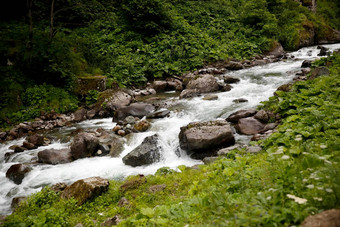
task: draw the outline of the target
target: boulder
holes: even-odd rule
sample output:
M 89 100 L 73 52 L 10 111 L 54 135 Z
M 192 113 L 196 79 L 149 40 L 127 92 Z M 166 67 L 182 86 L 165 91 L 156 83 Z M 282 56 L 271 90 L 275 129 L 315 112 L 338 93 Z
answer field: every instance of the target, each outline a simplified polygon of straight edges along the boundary
M 66 148 L 67 149 L 61 149 L 59 150 L 55 149 L 51 148 L 53 149 L 48 149 L 38 152 L 38 162 L 42 163 L 55 165 L 58 164 L 67 163 L 72 162 L 72 157 L 71 150 Z
M 255 115 L 257 111 L 254 109 L 249 109 L 247 110 L 240 110 L 231 114 L 226 120 L 230 122 L 237 123 L 239 119 L 249 117 Z
M 155 107 L 153 105 L 145 103 L 134 103 L 128 106 L 119 108 L 115 111 L 113 119 L 113 122 L 116 122 L 120 120 L 124 120 L 126 117 L 131 115 L 132 116 L 141 118 L 154 111 L 155 109 Z
M 251 146 L 247 148 L 246 152 L 248 153 L 255 154 L 261 151 L 262 149 L 260 146 L 256 145 L 255 146 Z
M 99 142 L 98 138 L 95 137 L 90 134 L 86 133 L 80 133 L 74 137 L 74 140 L 71 145 L 71 153 L 72 157 L 74 160 L 78 159 L 92 156 L 97 150 L 98 144 L 99 146 Z
M 148 121 L 144 120 L 140 120 L 142 121 L 138 121 L 134 126 L 134 130 L 135 129 L 139 132 L 144 132 L 148 130 L 151 126 L 151 125 Z
M 311 67 L 312 63 L 312 60 L 304 60 L 302 63 L 301 68 L 306 68 Z
M 328 48 L 327 48 L 323 46 L 319 46 L 316 48 L 321 50 L 320 51 L 318 55 L 319 56 L 326 56 L 328 52 Z
M 203 97 L 203 100 L 210 101 L 217 100 L 218 98 L 218 96 L 216 95 L 207 95 Z
M 223 92 L 225 92 L 230 91 L 233 87 L 232 86 L 228 84 L 223 84 L 225 85 L 220 85 L 220 86 L 219 90 Z
M 23 179 L 31 170 L 31 169 L 28 165 L 22 164 L 14 164 L 8 169 L 6 173 L 6 177 L 13 181 L 16 184 L 21 184 L 21 183 Z
M 14 150 L 16 153 L 24 152 L 24 151 L 28 149 L 22 146 L 16 146 Z
M 153 193 L 160 192 L 158 191 L 162 191 L 168 186 L 165 184 L 162 184 L 158 185 L 154 185 L 149 187 L 149 191 Z
M 5 140 L 7 136 L 7 132 L 0 132 L 0 140 Z
M 292 86 L 292 84 L 288 83 L 290 84 L 284 84 L 278 87 L 277 90 L 277 91 L 281 91 L 288 92 L 291 90 Z
M 166 117 L 170 115 L 170 111 L 166 109 L 162 109 L 157 111 L 156 111 L 146 115 L 147 120 L 148 119 L 157 118 L 162 118 Z
M 85 120 L 87 116 L 87 110 L 83 108 L 82 108 L 78 109 L 78 110 L 74 112 L 74 120 L 75 122 L 79 122 Z
M 155 91 L 158 92 L 162 92 L 166 91 L 168 86 L 168 82 L 166 81 L 162 81 L 156 80 L 158 81 L 154 81 L 152 84 L 153 89 L 157 90 Z
M 210 150 L 217 148 L 226 147 L 234 144 L 235 140 L 233 135 L 232 130 L 228 122 L 223 120 L 217 120 L 219 121 L 199 122 L 194 122 L 184 127 L 181 127 L 181 130 L 179 136 L 180 147 L 184 150 L 188 152 L 200 152 Z
M 224 82 L 227 84 L 230 84 L 237 83 L 241 80 L 240 79 L 229 76 L 225 76 L 224 78 Z
M 182 91 L 183 89 L 183 85 L 182 81 L 179 80 L 174 78 L 170 78 L 169 80 L 168 78 L 167 85 L 167 90 L 171 90 Z
M 269 117 L 266 111 L 265 110 L 261 110 L 257 112 L 254 116 L 254 118 L 255 118 L 260 121 L 264 123 L 267 123 L 269 119 Z
M 225 68 L 229 70 L 238 70 L 243 69 L 243 65 L 239 62 L 234 61 L 230 61 L 226 63 Z
M 115 110 L 121 107 L 129 105 L 132 102 L 133 98 L 131 91 L 125 89 L 121 89 L 117 88 L 119 89 L 109 89 L 102 92 L 100 94 L 95 105 L 97 109 L 98 108 L 101 108 L 103 105 L 107 111 L 112 114 L 113 114 Z
M 124 140 L 120 137 L 116 135 L 110 135 L 109 137 L 105 138 L 100 138 L 100 144 L 99 149 L 103 151 L 102 155 L 107 152 L 100 149 L 104 146 L 106 151 L 108 148 L 109 155 L 112 157 L 118 157 L 124 149 Z
M 120 191 L 125 192 L 130 190 L 135 189 L 144 184 L 148 181 L 147 180 L 145 176 L 141 174 L 137 175 L 139 176 L 135 176 L 133 177 L 128 179 L 125 183 L 120 186 Z
M 332 210 L 327 210 L 315 215 L 309 216 L 305 219 L 301 225 L 301 227 L 339 227 L 340 225 L 340 210 L 338 209 L 330 209 Z
M 14 210 L 19 207 L 22 202 L 26 201 L 27 197 L 19 196 L 21 197 L 14 197 L 12 200 L 11 204 L 11 208 Z
M 24 147 L 30 150 L 32 149 L 36 149 L 37 147 L 32 143 L 27 142 L 29 141 L 24 141 L 23 143 L 23 147 Z
M 281 44 L 277 42 L 273 43 L 273 44 L 270 51 L 267 54 L 267 55 L 272 56 L 276 58 L 279 58 L 284 56 L 285 52 Z
M 195 79 L 192 80 L 188 83 L 186 88 L 189 89 L 197 89 L 199 93 L 205 93 L 214 92 L 219 90 L 219 86 L 216 79 L 213 75 L 208 74 L 204 74 L 199 76 Z
M 109 181 L 105 179 L 98 177 L 89 177 L 91 178 L 82 179 L 77 181 L 69 186 L 65 188 L 61 195 L 62 198 L 67 199 L 74 198 L 78 201 L 78 205 L 82 205 L 83 204 L 87 201 L 107 191 L 109 187 Z
M 129 165 L 134 167 L 137 166 L 148 165 L 159 161 L 161 156 L 160 151 L 161 147 L 158 144 L 158 138 L 157 134 L 152 136 L 146 137 L 143 142 L 128 154 L 122 158 L 124 159 L 123 160 L 124 164 Z
M 236 128 L 240 134 L 251 135 L 257 134 L 260 131 L 265 127 L 265 125 L 253 117 L 246 117 L 248 118 L 243 118 L 239 119 L 238 124 L 237 122 Z
M 9 162 L 10 158 L 16 153 L 14 152 L 6 152 L 4 156 L 4 158 L 5 162 Z
M 44 143 L 44 137 L 42 135 L 34 134 L 35 135 L 28 136 L 26 139 L 28 142 L 34 144 L 36 146 L 42 146 Z
M 269 130 L 272 130 L 276 128 L 278 124 L 276 123 L 270 123 L 266 124 L 264 128 L 260 131 L 259 132 L 259 133 L 263 133 Z
M 233 100 L 234 103 L 241 103 L 248 102 L 248 100 L 243 98 L 241 98 Z
M 199 93 L 198 89 L 184 89 L 181 93 L 179 97 L 180 99 L 187 98 L 191 98 L 199 96 L 200 92 Z
M 116 215 L 112 218 L 109 218 L 105 220 L 105 221 L 100 224 L 100 226 L 115 226 L 117 225 L 122 221 L 120 215 Z
M 329 69 L 327 67 L 321 66 L 323 67 L 318 67 L 313 70 L 309 78 L 308 79 L 308 80 L 312 80 L 323 75 L 329 75 L 330 73 Z
M 86 116 L 88 119 L 92 119 L 96 114 L 96 110 L 94 109 L 87 111 Z

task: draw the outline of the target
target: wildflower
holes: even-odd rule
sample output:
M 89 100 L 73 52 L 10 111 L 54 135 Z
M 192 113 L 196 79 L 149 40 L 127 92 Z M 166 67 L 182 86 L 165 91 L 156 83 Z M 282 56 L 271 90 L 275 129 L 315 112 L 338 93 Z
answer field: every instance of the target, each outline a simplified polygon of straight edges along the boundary
M 314 185 L 312 184 L 305 186 L 310 189 L 313 189 L 314 187 Z
M 318 201 L 322 201 L 324 199 L 317 197 L 313 197 L 313 199 Z
M 269 196 L 265 199 L 268 200 L 269 200 L 273 197 Z
M 323 149 L 327 148 L 327 145 L 322 144 L 321 143 L 320 148 Z
M 287 197 L 294 200 L 295 202 L 299 204 L 303 204 L 307 202 L 307 199 L 302 198 L 289 194 L 287 194 Z
M 287 155 L 283 155 L 281 158 L 284 160 L 286 160 L 290 158 L 291 157 Z
M 333 190 L 329 188 L 326 188 L 325 191 L 331 193 L 333 192 Z

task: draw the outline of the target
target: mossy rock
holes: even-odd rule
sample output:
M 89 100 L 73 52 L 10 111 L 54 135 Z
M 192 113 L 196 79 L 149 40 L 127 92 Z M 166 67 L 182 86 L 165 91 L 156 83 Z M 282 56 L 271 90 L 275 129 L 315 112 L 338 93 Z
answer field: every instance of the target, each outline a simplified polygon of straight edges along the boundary
M 106 76 L 85 76 L 81 77 L 78 77 L 75 88 L 75 93 L 79 95 L 84 95 L 88 93 L 88 91 L 93 90 L 104 91 L 106 88 Z

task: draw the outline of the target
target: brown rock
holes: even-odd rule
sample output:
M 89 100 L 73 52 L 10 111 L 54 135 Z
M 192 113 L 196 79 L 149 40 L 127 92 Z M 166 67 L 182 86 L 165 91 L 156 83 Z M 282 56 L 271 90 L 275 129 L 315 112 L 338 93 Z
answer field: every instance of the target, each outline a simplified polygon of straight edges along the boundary
M 98 138 L 95 137 L 90 134 L 86 133 L 79 133 L 74 139 L 73 143 L 71 145 L 71 154 L 74 160 L 78 159 L 92 156 L 97 150 L 98 144 L 99 146 L 99 142 Z
M 216 95 L 207 95 L 205 96 L 204 96 L 203 100 L 212 101 L 213 100 L 217 100 L 218 98 L 218 96 Z
M 191 98 L 199 96 L 200 93 L 199 93 L 198 89 L 186 89 L 182 91 L 179 97 L 180 99 L 187 98 Z
M 241 98 L 233 100 L 234 103 L 241 103 L 248 102 L 248 100 L 243 98 Z
M 122 220 L 121 220 L 119 215 L 116 215 L 112 218 L 110 218 L 106 219 L 103 223 L 102 222 L 100 226 L 114 226 L 119 224 Z
M 226 63 L 225 68 L 229 70 L 238 70 L 243 69 L 243 65 L 239 62 L 234 61 L 230 61 Z
M 239 133 L 247 135 L 252 135 L 256 134 L 263 129 L 265 125 L 256 119 L 252 117 L 247 117 L 249 118 L 243 118 L 239 120 L 236 126 L 236 128 L 239 132 Z
M 225 76 L 224 78 L 224 82 L 228 84 L 237 83 L 241 80 L 240 79 L 229 76 Z
M 77 181 L 69 186 L 62 192 L 61 197 L 65 199 L 75 198 L 78 202 L 78 205 L 81 205 L 87 201 L 107 191 L 109 187 L 109 181 L 105 179 L 98 177 L 89 177 L 91 178 L 82 179 Z
M 230 122 L 234 122 L 234 123 L 238 122 L 239 119 L 248 117 L 252 116 L 256 114 L 256 110 L 254 109 L 249 109 L 247 110 L 240 110 L 236 112 L 231 114 L 226 120 Z
M 186 89 L 197 89 L 199 93 L 205 93 L 214 92 L 219 90 L 219 86 L 215 77 L 209 74 L 204 74 L 206 75 L 202 75 L 195 79 L 190 81 L 187 85 Z
M 30 150 L 31 149 L 36 149 L 37 148 L 34 144 L 27 142 L 29 141 L 24 141 L 23 143 L 23 147 L 24 147 Z
M 221 147 L 226 147 L 234 144 L 235 140 L 229 123 L 223 120 L 217 120 L 219 121 L 199 122 L 193 122 L 186 126 L 181 128 L 180 135 L 179 133 L 180 146 L 183 150 L 190 151 L 205 151 L 210 150 Z
M 123 192 L 127 192 L 126 191 L 138 188 L 139 186 L 147 182 L 147 181 L 144 175 L 139 175 L 132 178 L 131 178 L 124 183 L 124 184 L 120 186 L 120 190 Z
M 27 173 L 31 171 L 31 169 L 29 166 L 22 164 L 14 164 L 8 169 L 6 173 L 6 177 L 13 181 L 13 182 L 17 184 L 21 184 L 21 183 L 23 179 L 27 174 Z
M 149 191 L 153 193 L 160 192 L 158 191 L 163 191 L 166 187 L 168 185 L 164 184 L 159 184 L 161 185 L 154 185 L 149 187 Z
M 255 118 L 260 121 L 264 123 L 267 123 L 269 119 L 269 117 L 266 111 L 265 110 L 261 110 L 257 112 L 254 116 L 254 118 Z
M 119 108 L 115 111 L 113 118 L 113 122 L 117 122 L 121 120 L 123 120 L 128 116 L 138 117 L 141 118 L 154 111 L 155 109 L 155 107 L 153 105 L 145 103 L 133 103 L 131 105 Z
M 116 125 L 112 130 L 113 132 L 117 132 L 123 128 L 119 125 Z
M 16 153 L 19 153 L 24 151 L 28 149 L 22 146 L 16 146 L 14 150 Z
M 148 130 L 151 126 L 151 124 L 147 121 L 146 120 L 142 120 L 140 121 L 135 124 L 134 123 L 134 127 L 137 131 L 141 132 L 144 132 Z
M 72 160 L 71 150 L 67 148 L 58 150 L 51 148 L 53 149 L 48 149 L 38 152 L 38 161 L 41 163 L 51 164 L 54 165 L 59 164 L 72 162 L 73 158 Z
M 121 136 L 125 136 L 126 134 L 125 130 L 118 130 L 117 134 Z
M 124 197 L 123 197 L 119 200 L 118 205 L 120 207 L 124 207 L 129 205 L 130 204 L 128 200 Z
M 44 143 L 44 137 L 42 135 L 34 134 L 35 135 L 28 136 L 26 139 L 28 142 L 34 144 L 36 146 L 42 146 Z
M 340 225 L 340 210 L 338 209 L 330 209 L 332 210 L 327 210 L 318 214 L 311 216 L 307 217 L 303 222 L 301 225 L 301 227 L 339 227 Z
M 14 197 L 12 200 L 11 204 L 11 208 L 14 210 L 19 207 L 22 202 L 26 201 L 26 199 L 28 198 L 24 197 L 20 196 L 22 197 Z
M 60 192 L 64 190 L 68 185 L 64 183 L 58 183 L 53 185 L 52 184 L 51 189 L 56 192 Z
M 163 92 L 167 90 L 168 82 L 166 81 L 154 81 L 152 84 L 153 89 L 157 90 L 155 91 L 158 92 Z
M 86 109 L 82 108 L 80 109 L 75 112 L 74 113 L 74 121 L 78 122 L 82 121 L 86 119 L 87 112 Z
M 329 69 L 325 67 L 318 67 L 314 69 L 311 74 L 309 78 L 308 79 L 308 80 L 312 80 L 323 75 L 329 75 L 330 73 Z
M 95 109 L 91 109 L 93 110 L 87 111 L 86 117 L 87 116 L 88 119 L 92 119 L 96 114 L 96 110 Z

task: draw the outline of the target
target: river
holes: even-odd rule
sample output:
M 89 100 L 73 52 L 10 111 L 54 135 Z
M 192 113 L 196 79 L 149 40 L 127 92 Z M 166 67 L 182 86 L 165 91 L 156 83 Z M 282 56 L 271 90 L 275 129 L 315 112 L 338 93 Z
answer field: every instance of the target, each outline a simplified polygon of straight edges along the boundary
M 301 49 L 295 52 L 290 53 L 294 58 L 274 63 L 231 72 L 226 74 L 240 79 L 240 83 L 234 84 L 232 91 L 216 93 L 219 99 L 212 101 L 206 101 L 199 97 L 179 100 L 175 93 L 168 99 L 173 103 L 170 116 L 166 118 L 152 120 L 152 127 L 146 132 L 129 135 L 122 154 L 117 158 L 107 157 L 96 157 L 81 159 L 66 164 L 52 165 L 34 164 L 29 174 L 25 177 L 19 186 L 6 178 L 6 172 L 12 164 L 23 163 L 29 163 L 37 160 L 37 152 L 49 148 L 58 149 L 68 147 L 69 143 L 63 143 L 58 139 L 60 135 L 69 134 L 76 129 L 83 128 L 87 130 L 93 130 L 100 128 L 111 130 L 115 125 L 110 118 L 89 120 L 67 127 L 59 128 L 48 133 L 50 137 L 55 138 L 50 145 L 27 151 L 13 155 L 8 162 L 3 161 L 5 153 L 10 151 L 9 147 L 13 145 L 21 145 L 25 138 L 23 138 L 0 144 L 0 214 L 11 214 L 11 202 L 14 197 L 23 196 L 28 196 L 33 193 L 40 191 L 43 186 L 63 182 L 69 184 L 83 178 L 95 176 L 111 179 L 122 179 L 128 175 L 145 174 L 153 174 L 158 169 L 165 166 L 175 169 L 180 165 L 192 166 L 203 162 L 192 159 L 182 152 L 180 158 L 176 155 L 179 145 L 178 135 L 180 131 L 180 127 L 194 121 L 204 121 L 220 119 L 224 119 L 237 110 L 256 107 L 260 102 L 268 99 L 279 86 L 292 81 L 296 73 L 301 69 L 301 65 L 304 60 L 312 60 L 318 58 L 319 51 L 316 46 Z M 127 166 L 122 162 L 122 158 L 141 143 L 145 137 L 155 134 L 159 135 L 162 152 L 162 158 L 160 162 L 151 165 L 140 167 Z M 236 143 L 247 143 L 251 137 L 235 134 Z M 323 45 L 332 51 L 340 47 L 340 43 L 330 45 Z M 249 100 L 244 103 L 233 103 L 232 100 L 242 98 Z

